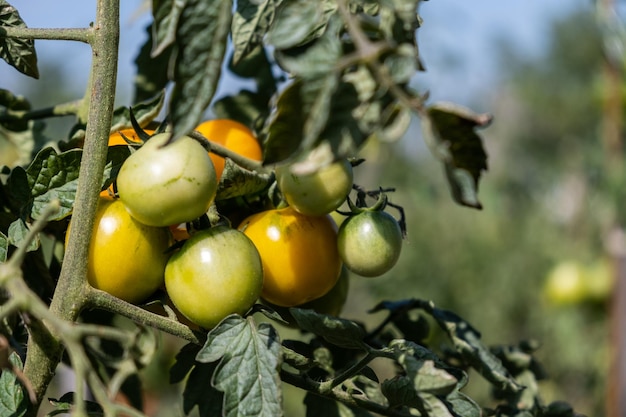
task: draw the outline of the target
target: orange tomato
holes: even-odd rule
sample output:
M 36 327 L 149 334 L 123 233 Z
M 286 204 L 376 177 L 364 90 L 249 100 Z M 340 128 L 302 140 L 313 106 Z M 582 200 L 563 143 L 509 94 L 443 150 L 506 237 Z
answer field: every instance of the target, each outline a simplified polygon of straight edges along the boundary
M 262 161 L 262 150 L 260 145 L 253 132 L 246 126 L 238 122 L 227 119 L 216 119 L 206 121 L 197 126 L 196 130 L 204 136 L 210 141 L 223 146 L 230 150 L 253 160 Z M 214 165 L 218 180 L 220 179 L 224 169 L 225 163 L 224 158 L 213 153 L 209 153 Z

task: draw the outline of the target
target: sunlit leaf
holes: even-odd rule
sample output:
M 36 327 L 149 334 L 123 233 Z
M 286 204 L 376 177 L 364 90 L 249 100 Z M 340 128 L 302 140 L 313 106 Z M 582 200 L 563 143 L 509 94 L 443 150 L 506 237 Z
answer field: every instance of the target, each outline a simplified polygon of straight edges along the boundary
M 4 416 L 19 417 L 25 415 L 28 405 L 28 398 L 25 394 L 24 389 L 14 373 L 5 369 L 0 376 L 0 415 Z M 12 365 L 17 369 L 22 370 L 23 368 L 20 358 L 16 353 L 11 353 L 9 359 Z
M 280 0 L 239 0 L 236 5 L 236 9 L 233 17 L 231 33 L 234 51 L 232 60 L 235 65 L 244 57 L 258 45 L 262 44 L 263 38 L 267 31 L 273 19 Z
M 29 229 L 25 222 L 21 219 L 18 219 L 10 224 L 8 231 L 8 239 L 10 244 L 19 248 L 23 246 L 26 238 L 29 232 Z M 28 252 L 34 251 L 38 249 L 40 244 L 40 240 L 38 236 L 30 242 L 27 248 Z
M 256 324 L 250 316 L 246 319 L 236 315 L 231 315 L 226 318 L 216 327 L 209 332 L 206 343 L 196 357 L 197 361 L 204 363 L 219 361 L 212 380 L 213 386 L 224 393 L 223 416 L 230 417 L 248 415 L 271 417 L 282 415 L 282 397 L 278 368 L 280 364 L 280 343 L 276 332 L 273 327 L 266 323 Z
M 39 75 L 37 64 L 37 57 L 33 39 L 21 39 L 17 38 L 0 36 L 0 57 L 19 71 L 28 76 L 38 79 Z M 4 0 L 0 0 L 0 33 L 3 32 L 2 27 L 18 27 L 25 28 L 26 25 L 15 8 Z
M 231 22 L 232 0 L 215 1 L 209 0 L 189 0 L 181 15 L 176 40 L 177 53 L 174 68 L 174 77 L 176 81 L 172 94 L 169 111 L 171 116 L 173 140 L 193 130 L 201 120 L 203 113 L 208 106 L 215 93 L 221 73 L 221 69 L 225 54 L 227 37 L 229 33 Z
M 163 107 L 165 97 L 165 93 L 162 89 L 156 95 L 145 101 L 132 106 L 133 115 L 140 126 L 145 127 L 157 117 L 161 111 Z M 126 105 L 114 110 L 111 126 L 112 125 L 110 132 L 113 132 L 128 128 L 132 128 L 130 110 Z

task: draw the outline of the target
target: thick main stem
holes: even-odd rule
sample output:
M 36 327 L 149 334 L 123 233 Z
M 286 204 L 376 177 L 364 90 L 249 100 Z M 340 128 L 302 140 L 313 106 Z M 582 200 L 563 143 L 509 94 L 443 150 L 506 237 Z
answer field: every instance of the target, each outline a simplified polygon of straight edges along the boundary
M 50 308 L 51 313 L 64 320 L 75 321 L 87 301 L 86 292 L 86 277 L 88 250 L 103 172 L 106 161 L 108 135 L 114 103 L 119 35 L 119 0 L 98 0 L 95 23 L 91 29 L 89 39 L 93 53 L 91 72 L 89 116 L 86 131 L 86 138 L 81 165 L 72 221 L 74 225 L 71 229 L 62 270 Z M 59 341 L 59 335 L 54 332 L 41 332 L 31 331 L 28 347 L 28 353 L 24 371 L 36 392 L 37 402 L 29 411 L 29 416 L 35 416 L 39 405 L 61 359 L 63 349 Z

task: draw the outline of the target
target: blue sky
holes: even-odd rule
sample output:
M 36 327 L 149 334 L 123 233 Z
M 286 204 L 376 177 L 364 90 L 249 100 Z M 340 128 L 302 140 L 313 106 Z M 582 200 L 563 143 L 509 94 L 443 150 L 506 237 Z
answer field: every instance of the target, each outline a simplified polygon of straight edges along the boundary
M 505 40 L 522 54 L 538 55 L 543 51 L 549 30 L 550 21 L 577 8 L 590 6 L 590 0 L 481 0 L 472 2 L 465 0 L 430 0 L 422 4 L 420 11 L 424 19 L 424 26 L 418 31 L 421 53 L 428 70 L 417 77 L 417 87 L 430 90 L 432 98 L 458 101 L 464 104 L 469 104 L 476 92 L 497 83 L 495 40 Z M 43 0 L 8 0 L 17 8 L 29 27 L 85 27 L 93 20 L 95 12 L 95 1 Z M 145 39 L 145 28 L 150 20 L 149 14 L 142 8 L 142 0 L 122 0 L 121 5 L 121 30 L 118 93 L 132 89 L 133 65 L 134 56 Z M 39 40 L 36 45 L 40 62 L 60 62 L 61 68 L 69 73 L 77 94 L 82 92 L 87 80 L 91 51 L 87 45 L 77 43 Z M 19 74 L 6 64 L 0 62 L 0 88 L 19 89 L 20 84 L 35 82 Z M 45 73 L 41 82 L 45 83 Z

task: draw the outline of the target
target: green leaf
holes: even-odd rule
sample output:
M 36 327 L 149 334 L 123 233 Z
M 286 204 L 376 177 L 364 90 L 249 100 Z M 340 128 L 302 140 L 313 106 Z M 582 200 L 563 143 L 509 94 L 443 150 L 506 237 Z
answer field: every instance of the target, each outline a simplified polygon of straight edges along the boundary
M 307 42 L 320 26 L 324 24 L 324 7 L 323 2 L 302 0 L 295 0 L 293 1 L 283 1 L 278 8 L 273 22 L 267 34 L 266 42 L 279 50 L 293 47 Z
M 76 149 L 58 154 L 53 148 L 49 147 L 39 152 L 26 170 L 28 182 L 33 200 L 33 206 L 30 214 L 33 218 L 37 219 L 43 210 L 52 199 L 59 199 L 61 210 L 49 220 L 59 220 L 69 215 L 72 210 L 77 184 L 82 150 Z
M 4 59 L 7 63 L 19 71 L 28 76 L 38 79 L 39 75 L 37 64 L 37 57 L 34 45 L 34 41 L 30 39 L 22 39 L 0 36 L 0 58 Z M 2 27 L 19 27 L 23 28 L 27 27 L 16 9 L 4 0 L 0 0 L 0 35 L 4 32 Z
M 398 375 L 391 379 L 385 380 L 381 385 L 381 389 L 383 394 L 388 400 L 390 407 L 397 407 L 404 406 L 413 408 L 417 408 L 421 406 L 422 402 L 410 378 Z
M 187 0 L 153 0 L 152 5 L 154 20 L 152 27 L 151 39 L 153 38 L 151 56 L 155 57 L 159 55 L 174 43 L 176 39 L 177 30 L 183 11 L 187 4 Z
M 55 410 L 49 412 L 47 416 L 66 415 L 70 411 L 71 411 L 75 402 L 73 397 L 75 396 L 74 392 L 67 392 L 62 396 L 58 399 L 50 398 L 49 401 L 51 405 L 55 407 Z M 98 403 L 91 401 L 85 401 L 87 416 L 92 417 L 101 417 L 105 414 L 102 408 Z
M 5 263 L 7 259 L 8 255 L 9 240 L 7 236 L 5 234 L 0 231 L 0 263 Z
M 212 106 L 212 110 L 217 118 L 236 120 L 247 126 L 254 126 L 258 119 L 267 117 L 268 109 L 268 98 L 251 91 L 243 90 L 235 95 L 231 95 L 223 97 L 216 101 Z
M 22 167 L 18 166 L 12 170 L 7 183 L 6 194 L 8 196 L 9 204 L 14 212 L 19 216 L 26 217 L 30 213 L 31 193 L 27 173 Z
M 483 417 L 483 413 L 481 407 L 473 400 L 465 394 L 459 391 L 454 391 L 446 397 L 446 401 L 449 407 L 456 415 L 466 417 Z
M 264 0 L 260 1 L 248 0 L 239 0 L 236 5 L 236 9 L 232 21 L 231 33 L 234 51 L 232 61 L 235 65 L 258 45 L 262 45 L 263 39 L 275 15 L 277 6 L 282 0 Z
M 200 120 L 205 110 L 214 96 L 220 76 L 231 22 L 232 0 L 215 1 L 211 0 L 189 0 L 182 13 L 176 39 L 177 52 L 174 67 L 174 75 L 176 82 L 172 94 L 170 106 L 173 140 L 193 130 Z
M 8 238 L 10 244 L 19 248 L 23 246 L 25 239 L 29 232 L 29 230 L 23 219 L 18 219 L 10 224 L 8 231 Z M 27 248 L 27 252 L 34 251 L 38 249 L 40 245 L 40 240 L 38 235 L 36 238 L 32 240 Z
M 224 170 L 219 184 L 217 194 L 215 200 L 218 201 L 241 196 L 254 194 L 263 190 L 269 186 L 273 181 L 273 175 L 261 174 L 247 170 L 239 166 L 226 157 Z
M 289 310 L 301 329 L 310 332 L 323 338 L 330 343 L 343 348 L 352 349 L 364 349 L 365 345 L 364 339 L 366 334 L 363 327 L 352 321 L 318 313 L 313 310 L 302 309 L 298 308 L 290 308 Z
M 282 404 L 281 383 L 278 372 L 280 364 L 280 342 L 277 334 L 273 327 L 266 323 L 256 324 L 251 317 L 245 319 L 237 315 L 232 315 L 227 317 L 216 327 L 209 332 L 205 344 L 196 357 L 197 362 L 207 363 L 219 361 L 212 382 L 213 386 L 224 393 L 223 415 L 229 417 L 249 415 L 264 417 L 282 416 Z
M 422 116 L 422 128 L 426 142 L 435 156 L 443 161 L 454 200 L 463 205 L 479 209 L 483 208 L 477 197 L 479 181 L 482 171 L 487 170 L 487 155 L 483 147 L 481 139 L 475 131 L 475 127 L 486 127 L 491 121 L 491 116 L 486 114 L 476 114 L 467 109 L 451 103 L 439 103 L 428 108 Z
M 4 370 L 0 376 L 0 415 L 4 416 L 19 417 L 25 415 L 28 404 L 28 398 L 25 394 L 24 389 L 17 378 L 14 373 L 7 370 Z M 10 354 L 9 359 L 12 365 L 17 369 L 22 370 L 23 366 L 19 357 L 15 352 Z
M 128 146 L 112 146 L 108 148 L 107 157 L 107 161 L 104 172 L 102 189 L 105 189 L 109 187 L 117 177 L 120 169 L 126 159 L 130 156 L 131 152 Z
M 156 95 L 142 102 L 132 106 L 133 115 L 141 127 L 145 127 L 159 115 L 163 107 L 165 96 L 165 91 L 159 90 Z M 113 113 L 110 132 L 114 132 L 133 127 L 131 122 L 130 109 L 129 107 L 124 106 L 116 109 Z
M 137 71 L 134 80 L 134 97 L 133 102 L 138 102 L 151 99 L 163 91 L 169 82 L 168 71 L 169 66 L 174 49 L 172 45 L 168 45 L 165 49 L 156 56 L 153 56 L 152 51 L 154 44 L 153 33 L 152 29 L 156 23 L 154 23 L 147 28 L 148 38 L 139 51 L 134 61 L 136 66 Z
M 175 361 L 170 370 L 170 383 L 173 384 L 181 382 L 190 371 L 196 363 L 196 356 L 200 350 L 200 346 L 193 343 L 189 343 L 182 347 L 175 357 Z
M 343 27 L 341 19 L 336 15 L 329 22 L 323 35 L 313 42 L 294 48 L 276 51 L 275 55 L 278 63 L 284 70 L 294 75 L 301 76 L 305 78 L 311 78 L 318 77 L 336 71 L 338 61 L 342 54 L 342 46 L 340 40 L 340 33 Z

